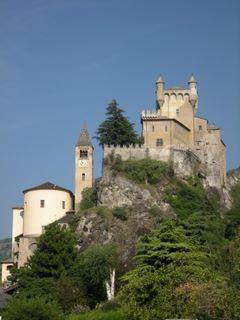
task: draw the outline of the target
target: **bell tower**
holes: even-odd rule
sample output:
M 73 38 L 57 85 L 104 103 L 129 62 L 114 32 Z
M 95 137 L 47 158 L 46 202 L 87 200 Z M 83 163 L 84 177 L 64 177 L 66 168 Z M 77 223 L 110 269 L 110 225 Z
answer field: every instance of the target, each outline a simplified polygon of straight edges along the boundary
M 94 149 L 92 145 L 90 137 L 87 129 L 85 125 L 82 130 L 76 145 L 75 148 L 75 210 L 78 210 L 82 198 L 82 194 L 83 189 L 88 187 L 92 187 L 93 183 L 93 151 Z

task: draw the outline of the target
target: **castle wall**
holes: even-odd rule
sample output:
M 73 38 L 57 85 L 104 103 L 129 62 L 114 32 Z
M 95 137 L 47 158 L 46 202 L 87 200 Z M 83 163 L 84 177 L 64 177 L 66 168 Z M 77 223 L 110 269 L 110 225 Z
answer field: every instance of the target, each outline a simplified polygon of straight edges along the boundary
M 152 159 L 162 161 L 169 161 L 171 156 L 171 151 L 169 147 L 156 149 L 157 148 L 151 148 L 144 146 L 132 146 L 128 147 L 124 146 L 123 147 L 117 146 L 118 147 L 110 146 L 104 146 L 104 153 L 103 155 L 104 159 L 105 159 L 112 154 L 116 155 L 115 156 L 119 155 L 122 159 L 124 161 L 129 159 L 134 160 L 141 160 L 147 157 L 149 157 Z
M 202 162 L 206 167 L 207 173 L 206 180 L 208 185 L 214 187 L 220 188 L 226 184 L 226 152 L 225 147 L 221 140 L 220 129 L 214 126 L 208 124 L 208 120 L 196 117 L 195 120 L 195 144 L 194 148 L 195 152 Z
M 7 281 L 8 281 L 8 277 L 10 276 L 10 269 L 12 268 L 13 264 L 12 262 L 2 262 L 1 265 L 2 266 L 1 271 L 1 281 L 4 286 Z
M 19 250 L 18 246 L 18 242 L 14 239 L 17 237 L 23 234 L 23 226 L 24 212 L 23 208 L 19 207 L 18 209 L 17 207 L 12 209 L 12 215 L 13 219 L 12 228 L 12 255 L 15 262 L 15 255 L 18 251 Z
M 172 129 L 172 124 L 170 120 L 161 120 L 163 121 L 155 120 L 149 120 L 147 121 L 143 121 L 143 134 L 145 145 L 146 145 L 151 148 L 155 148 L 157 147 L 156 143 L 157 139 L 162 139 L 163 143 L 163 147 L 171 146 L 172 144 L 172 137 L 171 133 Z
M 191 140 L 190 133 L 188 130 L 179 124 L 173 121 L 172 122 L 172 146 L 176 145 L 175 146 L 180 144 L 181 145 L 189 146 L 191 144 L 190 141 Z
M 18 264 L 18 268 L 23 267 L 24 265 L 27 261 L 29 257 L 33 254 L 35 249 L 36 249 L 36 238 L 34 237 L 24 237 L 24 236 L 19 239 L 19 244 L 18 261 L 17 259 Z
M 179 145 L 178 147 L 170 148 L 169 147 L 160 149 L 153 148 L 149 148 L 145 146 L 137 147 L 132 146 L 128 147 L 124 147 L 104 146 L 104 159 L 111 155 L 120 156 L 123 161 L 130 159 L 133 160 L 141 160 L 145 158 L 150 157 L 151 159 L 165 162 L 169 162 L 169 161 L 173 162 L 175 173 L 179 176 L 190 176 L 195 174 L 200 164 L 199 158 L 190 150 L 189 150 L 184 146 Z

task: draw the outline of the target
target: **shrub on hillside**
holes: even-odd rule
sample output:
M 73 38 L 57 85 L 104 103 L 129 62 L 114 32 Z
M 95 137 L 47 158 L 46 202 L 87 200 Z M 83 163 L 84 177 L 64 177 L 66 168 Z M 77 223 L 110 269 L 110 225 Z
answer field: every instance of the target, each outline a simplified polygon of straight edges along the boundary
M 112 212 L 113 216 L 123 221 L 126 221 L 128 219 L 126 209 L 122 207 L 115 207 Z
M 34 299 L 13 299 L 9 304 L 3 316 L 4 320 L 61 320 L 64 319 L 62 314 L 56 304 L 53 301 L 51 304 L 40 298 Z
M 100 311 L 94 311 L 80 315 L 72 316 L 69 317 L 68 320 L 130 320 L 119 310 L 114 310 L 112 311 L 106 311 L 108 312 Z
M 158 183 L 162 176 L 172 177 L 174 174 L 173 168 L 171 163 L 163 162 L 155 160 L 148 158 L 140 160 L 129 160 L 123 161 L 117 156 L 112 162 L 112 167 L 115 171 L 123 173 L 126 177 L 136 182 L 140 183 L 144 183 L 154 185 Z
M 80 204 L 80 208 L 81 210 L 85 210 L 93 207 L 96 206 L 97 202 L 97 195 L 96 188 L 94 187 L 90 188 L 84 188 L 84 190 L 82 192 L 82 199 Z

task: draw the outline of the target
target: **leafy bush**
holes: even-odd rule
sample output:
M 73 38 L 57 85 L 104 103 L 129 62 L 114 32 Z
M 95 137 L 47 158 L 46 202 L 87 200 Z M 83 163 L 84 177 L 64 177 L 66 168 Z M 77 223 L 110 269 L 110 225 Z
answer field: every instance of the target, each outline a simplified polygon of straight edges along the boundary
M 166 176 L 171 177 L 174 175 L 173 167 L 170 163 L 162 162 L 148 158 L 140 160 L 129 160 L 123 161 L 118 157 L 112 161 L 112 167 L 115 171 L 123 173 L 126 177 L 136 182 L 141 183 L 148 183 L 154 185 L 158 183 L 162 176 Z
M 97 202 L 97 192 L 95 187 L 91 187 L 93 188 L 84 188 L 84 190 L 82 192 L 82 199 L 80 204 L 80 208 L 81 210 L 85 210 L 93 207 L 96 206 Z
M 126 221 L 128 218 L 127 213 L 125 208 L 121 207 L 115 207 L 112 212 L 113 216 L 123 221 Z
M 156 217 L 160 216 L 162 212 L 161 211 L 161 210 L 158 205 L 154 205 L 149 209 L 149 213 L 153 216 Z
M 106 300 L 106 287 L 105 283 L 109 278 L 110 274 L 110 270 L 115 269 L 117 265 L 119 265 L 117 254 L 117 247 L 113 244 L 107 244 L 105 245 L 93 245 L 89 247 L 79 255 L 77 260 L 70 271 L 71 276 L 77 286 L 81 288 L 85 298 L 84 304 L 90 306 L 90 308 L 94 308 L 96 304 Z
M 35 299 L 13 299 L 9 304 L 5 312 L 4 313 L 3 318 L 7 320 L 60 320 L 64 319 L 62 314 L 56 304 L 52 302 L 51 304 L 47 303 L 44 299 L 37 298 Z
M 231 195 L 233 200 L 233 207 L 226 213 L 225 218 L 226 226 L 225 233 L 225 237 L 228 239 L 234 239 L 237 234 L 237 231 L 240 226 L 240 182 L 233 187 L 231 191 Z
M 112 311 L 105 312 L 101 311 L 94 311 L 80 315 L 72 316 L 69 317 L 68 320 L 129 320 L 123 313 L 123 312 L 119 310 L 116 310 Z

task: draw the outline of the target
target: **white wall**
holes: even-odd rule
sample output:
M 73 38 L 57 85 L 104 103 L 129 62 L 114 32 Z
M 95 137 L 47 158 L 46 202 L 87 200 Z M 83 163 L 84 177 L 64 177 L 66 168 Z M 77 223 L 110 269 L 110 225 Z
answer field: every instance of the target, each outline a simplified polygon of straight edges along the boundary
M 10 271 L 9 268 L 13 266 L 13 263 L 2 263 L 2 274 L 1 278 L 2 284 L 7 281 L 7 277 L 10 275 Z
M 35 235 L 33 236 L 42 234 L 42 227 L 47 225 L 59 219 L 64 216 L 66 212 L 72 209 L 72 199 L 69 192 L 64 191 L 60 190 L 32 190 L 25 193 L 24 198 L 24 211 L 23 234 L 24 236 Z M 40 205 L 41 200 L 44 200 L 44 208 L 41 208 Z M 62 201 L 65 201 L 65 209 L 62 208 Z

